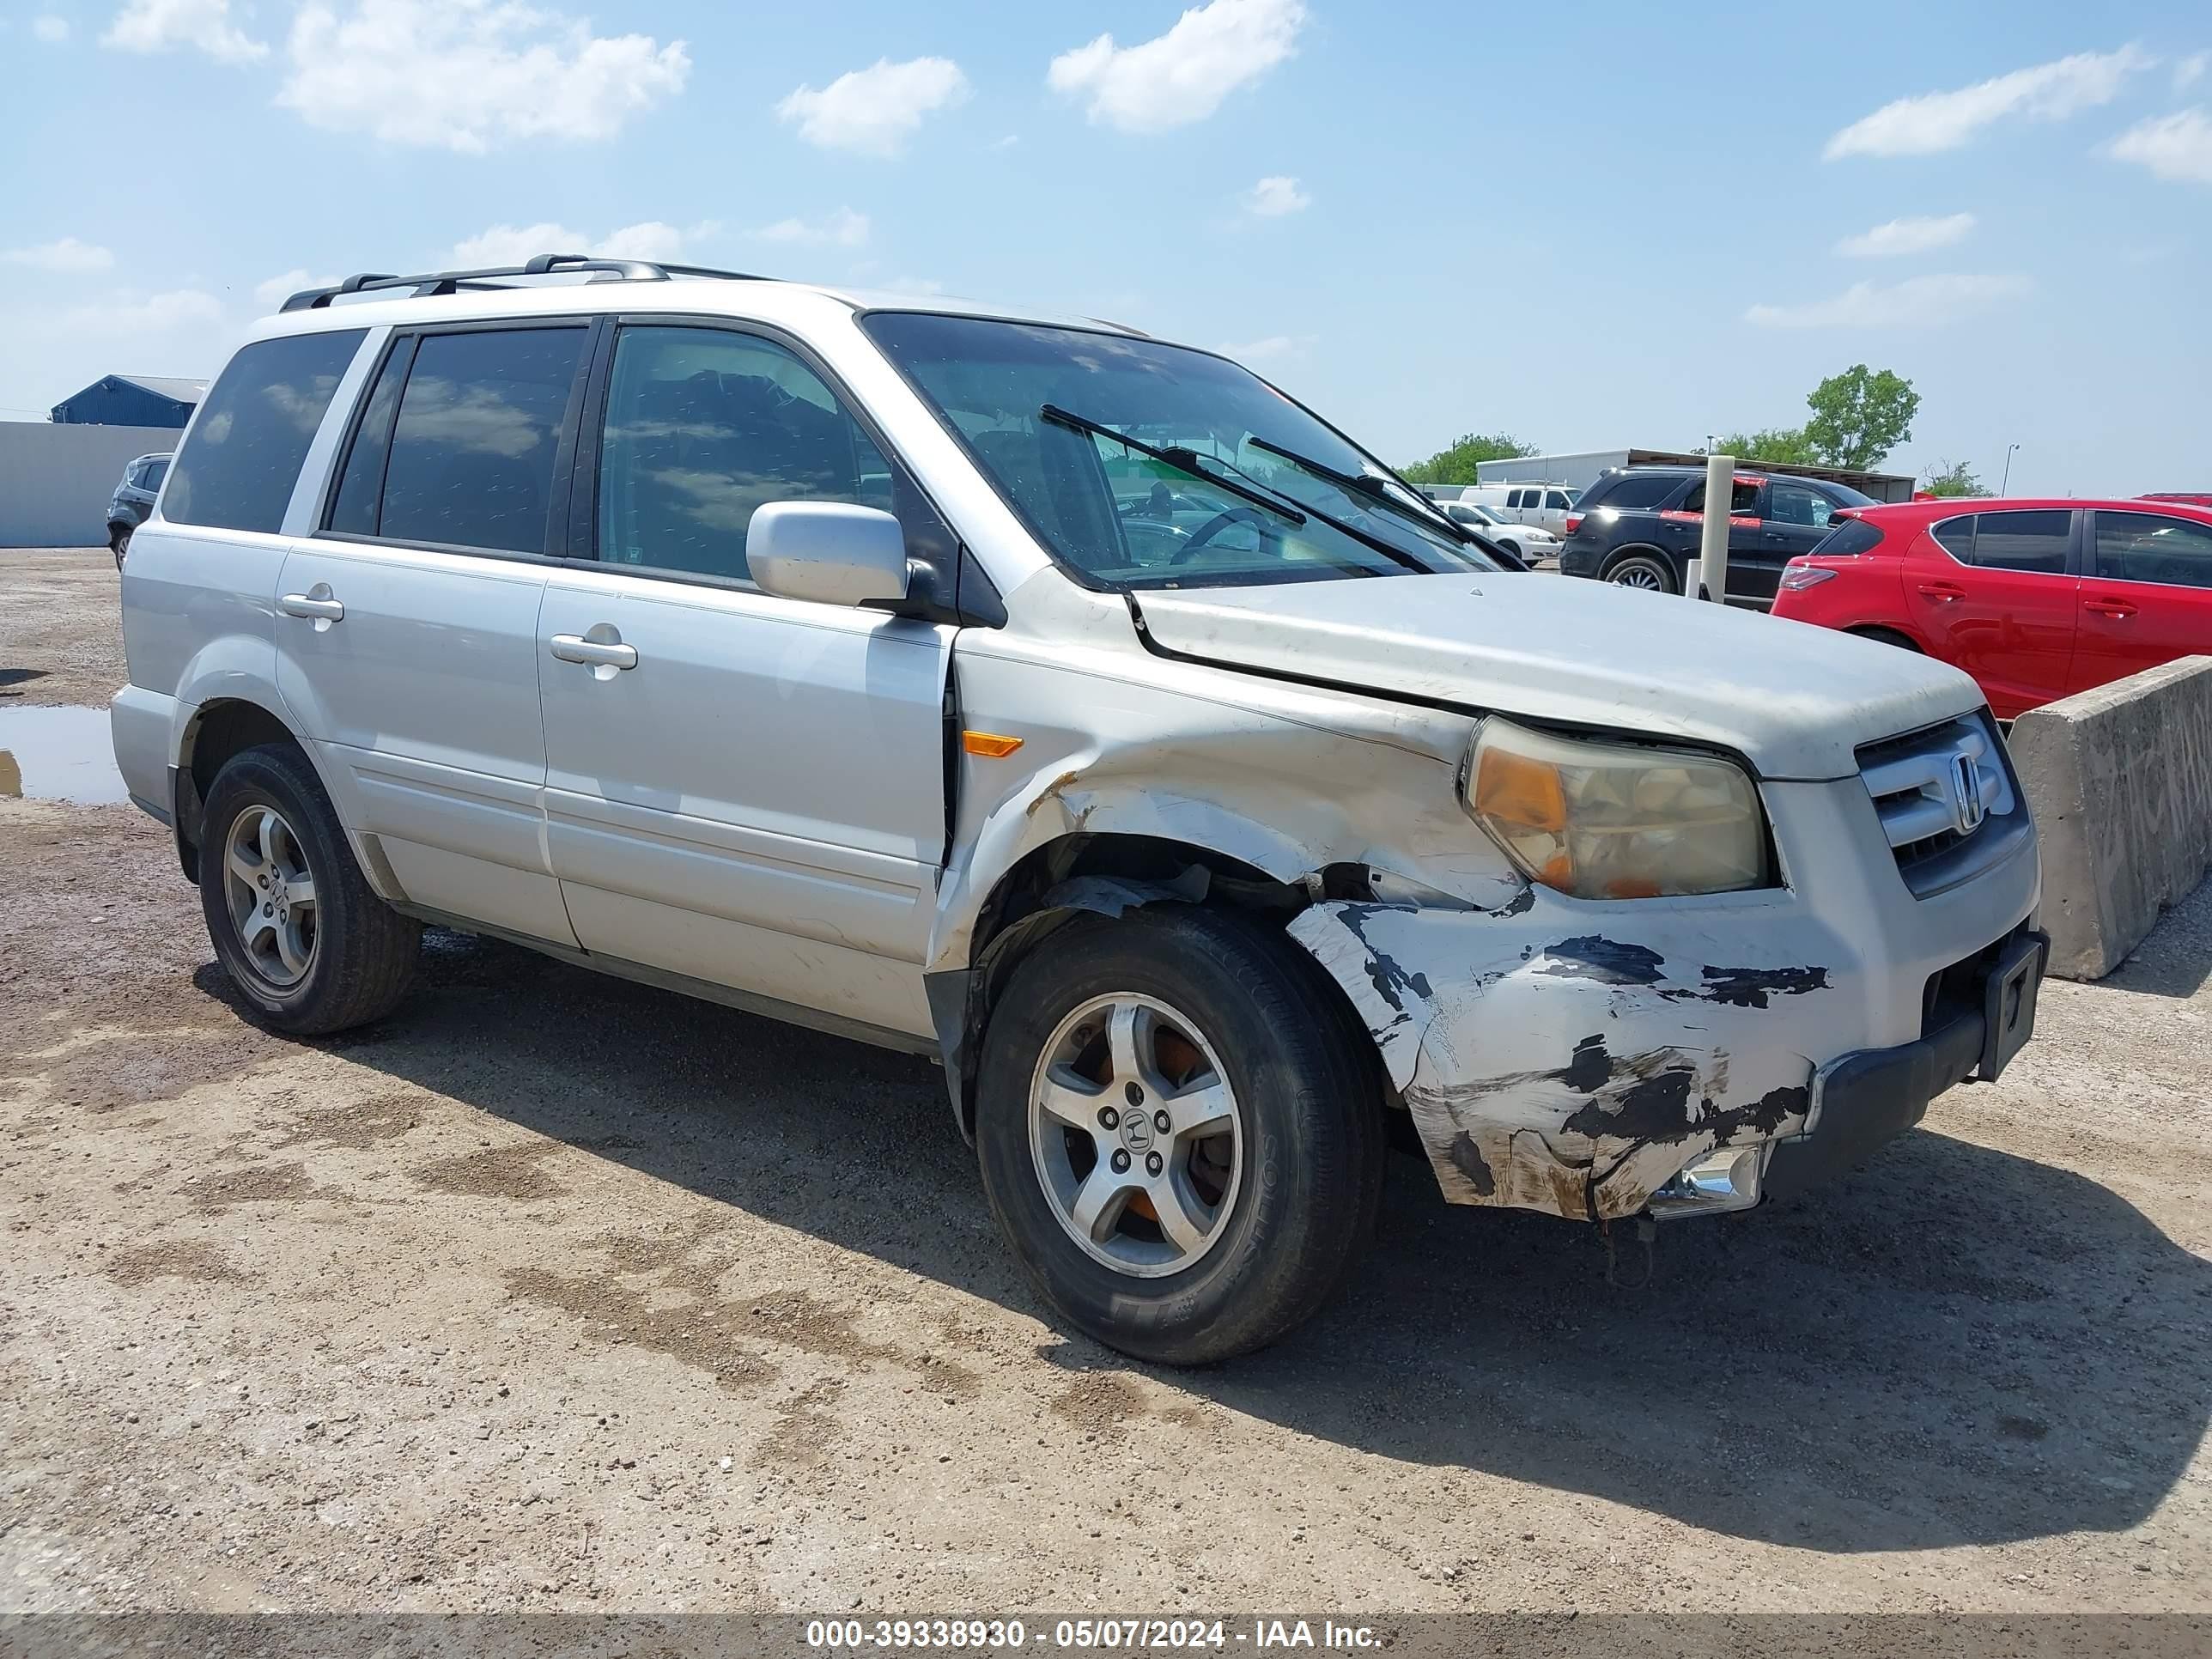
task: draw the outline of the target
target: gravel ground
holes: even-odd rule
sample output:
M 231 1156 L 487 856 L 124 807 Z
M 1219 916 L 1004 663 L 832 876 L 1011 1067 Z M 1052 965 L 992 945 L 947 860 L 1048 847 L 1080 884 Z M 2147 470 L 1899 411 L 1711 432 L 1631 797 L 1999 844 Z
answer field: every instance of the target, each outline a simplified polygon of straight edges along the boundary
M 2207 1610 L 2212 1600 L 2212 886 L 2199 891 L 2112 981 L 2046 988 L 2039 1036 L 1999 1084 L 1954 1091 L 1919 1129 L 1805 1206 L 1663 1231 L 1650 1288 L 1609 1289 L 1597 1238 L 1570 1223 L 1445 1207 L 1419 1164 L 1398 1161 L 1381 1236 L 1350 1294 L 1288 1343 L 1246 1362 L 1185 1374 L 1137 1366 L 1056 1327 L 1001 1250 L 932 1067 L 443 933 L 431 936 L 422 989 L 379 1028 L 307 1043 L 258 1030 L 228 994 L 163 831 L 130 809 L 0 801 L 0 1608 L 1177 1612 L 1184 1609 Z M 102 697 L 118 678 L 111 572 L 94 552 L 0 555 L 0 696 Z

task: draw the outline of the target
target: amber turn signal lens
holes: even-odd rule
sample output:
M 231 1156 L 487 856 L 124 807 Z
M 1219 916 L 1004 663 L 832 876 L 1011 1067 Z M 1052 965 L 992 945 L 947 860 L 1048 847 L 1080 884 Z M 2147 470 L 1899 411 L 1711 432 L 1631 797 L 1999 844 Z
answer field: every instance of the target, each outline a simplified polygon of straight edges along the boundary
M 1021 747 L 1024 740 L 1021 737 L 997 734 L 970 730 L 963 732 L 963 744 L 966 752 L 981 757 L 993 758 L 1005 757 Z
M 1481 754 L 1473 796 L 1475 812 L 1498 823 L 1528 830 L 1561 832 L 1566 828 L 1566 805 L 1558 769 L 1548 762 L 1507 751 L 1489 749 Z

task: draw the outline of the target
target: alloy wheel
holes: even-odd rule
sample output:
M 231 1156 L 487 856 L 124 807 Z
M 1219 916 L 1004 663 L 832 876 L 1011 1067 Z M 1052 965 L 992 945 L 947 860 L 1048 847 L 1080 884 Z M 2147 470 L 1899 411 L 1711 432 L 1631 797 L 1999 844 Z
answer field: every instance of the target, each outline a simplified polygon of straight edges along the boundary
M 1221 1240 L 1243 1172 L 1242 1112 L 1219 1058 L 1192 1020 L 1163 1001 L 1133 993 L 1091 998 L 1066 1016 L 1044 1047 L 1029 1091 L 1030 1143 L 1036 1173 L 1064 1231 L 1090 1255 L 1117 1272 L 1146 1279 L 1177 1273 L 1200 1261 Z
M 258 803 L 246 807 L 233 822 L 223 842 L 225 899 L 237 936 L 253 972 L 274 987 L 288 988 L 304 980 L 313 963 L 319 933 L 319 913 L 313 875 L 300 838 L 283 816 L 273 808 Z

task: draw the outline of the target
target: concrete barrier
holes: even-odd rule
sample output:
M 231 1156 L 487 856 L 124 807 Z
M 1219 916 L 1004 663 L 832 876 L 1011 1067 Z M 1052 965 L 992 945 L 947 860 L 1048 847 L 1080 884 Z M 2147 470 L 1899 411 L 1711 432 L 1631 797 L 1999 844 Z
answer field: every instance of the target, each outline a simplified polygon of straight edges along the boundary
M 2013 725 L 2008 746 L 2029 799 L 2041 842 L 2044 926 L 2052 936 L 2051 972 L 2073 979 L 2097 979 L 2115 969 L 2154 925 L 2161 911 L 2188 895 L 2212 866 L 2212 655 L 2185 658 L 2027 712 Z

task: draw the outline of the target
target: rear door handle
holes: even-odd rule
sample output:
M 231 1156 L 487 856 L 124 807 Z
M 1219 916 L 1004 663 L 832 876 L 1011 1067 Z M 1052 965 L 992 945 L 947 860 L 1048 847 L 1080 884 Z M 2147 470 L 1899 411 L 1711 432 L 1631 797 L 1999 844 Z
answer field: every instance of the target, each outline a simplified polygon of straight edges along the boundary
M 1966 596 L 1965 590 L 1957 585 L 1942 581 L 1933 581 L 1918 584 L 1918 590 L 1922 594 L 1943 602 L 1955 601 Z
M 640 659 L 635 647 L 619 641 L 618 636 L 611 640 L 597 640 L 580 635 L 557 634 L 550 637 L 550 648 L 553 657 L 567 662 L 617 670 L 635 669 Z M 615 629 L 602 623 L 595 630 L 614 635 Z
M 2115 619 L 2125 619 L 2136 614 L 2137 607 L 2123 600 L 2096 598 L 2083 600 L 2084 608 L 2096 614 Z

